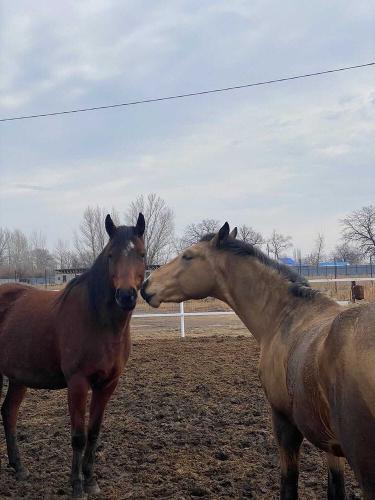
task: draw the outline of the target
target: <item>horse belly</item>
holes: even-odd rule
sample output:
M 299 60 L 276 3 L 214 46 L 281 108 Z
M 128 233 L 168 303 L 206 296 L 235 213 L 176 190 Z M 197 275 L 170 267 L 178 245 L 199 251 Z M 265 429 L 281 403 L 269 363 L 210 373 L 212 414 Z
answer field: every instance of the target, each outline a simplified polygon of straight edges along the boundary
M 319 449 L 337 456 L 344 456 L 338 439 L 335 433 L 329 425 L 327 420 L 320 412 L 318 408 L 312 409 L 316 401 L 304 402 L 303 400 L 298 402 L 298 407 L 294 409 L 293 415 L 295 423 L 306 439 Z

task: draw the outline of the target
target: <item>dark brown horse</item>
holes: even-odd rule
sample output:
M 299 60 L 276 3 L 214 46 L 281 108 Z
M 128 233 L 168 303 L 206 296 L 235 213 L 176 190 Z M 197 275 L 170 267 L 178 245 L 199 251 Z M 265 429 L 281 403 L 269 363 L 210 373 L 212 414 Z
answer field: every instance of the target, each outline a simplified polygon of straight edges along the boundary
M 71 421 L 71 439 L 73 454 L 71 477 L 74 498 L 86 498 L 85 493 L 96 493 L 100 491 L 93 474 L 94 454 L 105 408 L 117 384 L 130 352 L 130 320 L 145 273 L 143 232 L 145 228 L 144 217 L 140 213 L 135 227 L 122 226 L 116 227 L 108 214 L 105 221 L 109 242 L 88 271 L 73 280 L 60 292 L 45 291 L 18 284 L 9 284 L 0 286 L 0 377 L 7 376 L 9 380 L 7 395 L 1 409 L 6 438 L 9 461 L 19 479 L 27 478 L 28 472 L 21 460 L 16 440 L 16 425 L 18 410 L 28 387 L 40 389 L 57 389 L 68 388 L 68 402 Z M 85 412 L 89 389 L 92 390 L 89 420 L 87 434 L 85 427 Z
M 344 309 L 333 300 L 310 288 L 309 283 L 289 268 L 270 259 L 255 247 L 236 240 L 230 233 L 227 222 L 217 234 L 208 235 L 200 242 L 190 247 L 169 263 L 155 271 L 142 287 L 142 295 L 152 306 L 157 307 L 163 302 L 175 302 L 212 296 L 227 302 L 239 316 L 260 344 L 261 353 L 259 369 L 261 382 L 272 409 L 274 433 L 279 448 L 281 467 L 281 499 L 297 499 L 299 449 L 304 437 L 326 453 L 328 464 L 328 498 L 333 499 L 345 499 L 343 468 L 343 457 L 347 458 L 359 481 L 366 500 L 375 500 L 375 304 Z

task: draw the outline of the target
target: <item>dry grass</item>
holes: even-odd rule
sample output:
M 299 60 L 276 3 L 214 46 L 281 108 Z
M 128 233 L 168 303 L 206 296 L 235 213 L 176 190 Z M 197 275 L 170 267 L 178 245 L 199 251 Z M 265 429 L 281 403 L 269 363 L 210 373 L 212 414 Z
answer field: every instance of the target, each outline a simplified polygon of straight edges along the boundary
M 337 300 L 350 300 L 351 296 L 351 286 L 350 282 L 333 282 L 331 283 L 312 283 L 313 288 L 315 288 L 327 294 L 328 296 Z M 364 294 L 366 302 L 375 302 L 375 281 L 365 281 L 357 283 L 364 286 Z

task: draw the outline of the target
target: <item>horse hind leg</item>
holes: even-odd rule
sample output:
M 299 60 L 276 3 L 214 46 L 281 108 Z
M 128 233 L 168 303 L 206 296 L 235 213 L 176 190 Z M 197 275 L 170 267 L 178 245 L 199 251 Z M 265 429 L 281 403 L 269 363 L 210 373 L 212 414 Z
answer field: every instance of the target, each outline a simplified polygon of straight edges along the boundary
M 6 440 L 9 463 L 9 465 L 15 469 L 17 479 L 20 480 L 26 479 L 29 475 L 28 470 L 23 465 L 21 460 L 17 442 L 16 427 L 19 408 L 27 390 L 25 386 L 17 383 L 13 381 L 9 381 L 9 384 L 7 394 L 1 409 Z
M 337 457 L 329 453 L 326 453 L 327 462 L 328 468 L 328 487 L 327 496 L 328 500 L 346 500 L 344 473 L 344 459 L 341 457 Z

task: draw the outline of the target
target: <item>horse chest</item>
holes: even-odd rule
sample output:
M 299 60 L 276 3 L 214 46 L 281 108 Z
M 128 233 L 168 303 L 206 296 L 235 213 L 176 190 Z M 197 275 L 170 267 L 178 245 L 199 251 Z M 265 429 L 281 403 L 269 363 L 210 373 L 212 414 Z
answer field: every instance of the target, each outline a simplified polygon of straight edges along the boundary
M 79 368 L 88 378 L 93 387 L 105 386 L 106 382 L 119 377 L 125 365 L 129 355 L 130 347 L 126 339 L 116 339 L 103 342 L 97 345 L 95 343 L 81 353 L 81 358 L 78 363 Z

